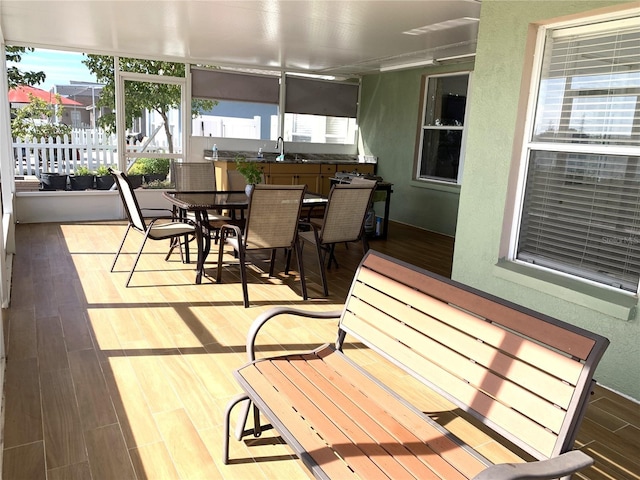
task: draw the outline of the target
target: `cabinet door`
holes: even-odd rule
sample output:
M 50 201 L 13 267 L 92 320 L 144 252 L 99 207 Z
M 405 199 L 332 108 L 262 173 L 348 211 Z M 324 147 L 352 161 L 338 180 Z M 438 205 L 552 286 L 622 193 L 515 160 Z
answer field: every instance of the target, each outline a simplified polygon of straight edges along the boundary
M 322 164 L 320 176 L 318 184 L 319 189 L 319 193 L 324 196 L 328 196 L 330 192 L 332 184 L 330 179 L 333 178 L 336 172 L 336 164 Z
M 287 185 L 296 185 L 307 184 L 307 191 L 318 191 L 318 182 L 320 166 L 317 164 L 279 164 L 271 163 L 270 167 L 268 183 L 272 184 Z
M 270 163 L 266 183 L 274 185 L 290 185 L 294 184 L 294 174 L 295 172 L 291 169 L 291 165 Z
M 296 175 L 295 180 L 295 184 L 299 185 L 306 184 L 307 186 L 307 192 L 318 193 L 320 188 L 319 183 L 320 177 L 318 173 L 315 173 L 300 173 Z

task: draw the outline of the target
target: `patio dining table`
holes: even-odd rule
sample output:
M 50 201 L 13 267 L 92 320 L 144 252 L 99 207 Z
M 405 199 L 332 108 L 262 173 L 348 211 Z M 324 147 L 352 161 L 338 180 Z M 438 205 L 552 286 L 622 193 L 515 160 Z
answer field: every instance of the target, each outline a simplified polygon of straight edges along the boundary
M 204 273 L 204 264 L 210 250 L 211 240 L 209 232 L 210 227 L 208 211 L 215 210 L 219 211 L 224 210 L 233 212 L 239 209 L 242 218 L 249 204 L 249 198 L 244 191 L 213 191 L 191 192 L 167 191 L 164 196 L 178 211 L 180 216 L 184 218 L 187 212 L 192 212 L 195 218 L 196 226 L 197 261 L 196 272 L 196 284 L 200 284 Z M 324 206 L 327 202 L 327 198 L 318 194 L 307 192 L 303 200 L 303 206 L 312 209 L 318 206 Z

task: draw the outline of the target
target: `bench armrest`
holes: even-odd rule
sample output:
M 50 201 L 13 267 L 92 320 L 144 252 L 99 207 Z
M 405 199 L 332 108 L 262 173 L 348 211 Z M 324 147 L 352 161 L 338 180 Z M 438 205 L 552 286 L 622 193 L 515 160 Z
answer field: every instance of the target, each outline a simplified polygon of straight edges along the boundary
M 306 310 L 302 310 L 288 307 L 277 307 L 270 309 L 255 318 L 248 332 L 246 346 L 249 363 L 255 360 L 255 342 L 258 332 L 265 323 L 271 319 L 279 315 L 288 314 L 311 318 L 324 319 L 338 318 L 342 315 L 342 310 L 336 311 L 328 311 L 322 312 Z
M 540 479 L 554 479 L 574 473 L 593 464 L 594 460 L 583 452 L 579 450 L 574 450 L 546 460 L 523 463 L 511 463 L 497 464 L 492 466 L 475 476 L 473 480 L 517 480 Z

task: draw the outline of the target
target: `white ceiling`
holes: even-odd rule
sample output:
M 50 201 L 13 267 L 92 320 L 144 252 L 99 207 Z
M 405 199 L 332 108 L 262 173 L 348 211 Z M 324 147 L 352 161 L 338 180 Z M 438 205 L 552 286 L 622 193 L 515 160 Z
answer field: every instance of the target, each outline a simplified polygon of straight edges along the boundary
M 379 68 L 475 53 L 478 24 L 477 20 L 467 20 L 466 24 L 415 35 L 402 34 L 409 30 L 463 18 L 478 19 L 480 15 L 480 0 L 423 0 L 419 1 L 323 0 L 318 1 L 244 0 L 148 0 L 142 1 L 108 0 L 0 0 L 0 31 L 6 44 L 181 61 L 227 66 L 314 73 L 344 77 L 374 72 Z

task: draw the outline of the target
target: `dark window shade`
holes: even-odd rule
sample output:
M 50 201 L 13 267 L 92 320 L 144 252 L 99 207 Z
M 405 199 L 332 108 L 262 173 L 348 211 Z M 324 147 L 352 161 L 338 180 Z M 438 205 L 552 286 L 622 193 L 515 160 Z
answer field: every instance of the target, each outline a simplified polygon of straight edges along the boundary
M 270 104 L 279 104 L 279 78 L 226 72 L 218 70 L 192 69 L 192 97 L 216 100 L 228 100 Z
M 531 155 L 527 177 L 526 189 L 518 250 L 519 259 L 634 292 L 637 290 L 640 276 L 640 164 L 638 157 L 534 151 Z
M 285 113 L 291 113 L 356 118 L 359 86 L 355 84 L 347 84 L 287 76 L 286 81 L 286 92 Z

